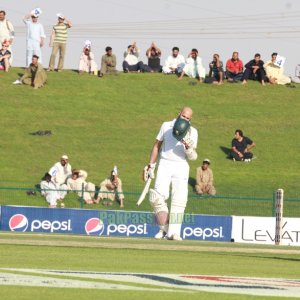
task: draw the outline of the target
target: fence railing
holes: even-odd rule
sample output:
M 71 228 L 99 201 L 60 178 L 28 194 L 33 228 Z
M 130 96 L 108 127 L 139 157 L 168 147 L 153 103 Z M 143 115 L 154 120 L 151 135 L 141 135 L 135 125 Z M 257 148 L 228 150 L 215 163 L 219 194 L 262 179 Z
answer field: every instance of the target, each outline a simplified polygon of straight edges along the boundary
M 271 192 L 269 197 L 240 196 L 234 195 L 200 196 L 190 191 L 186 211 L 188 213 L 218 215 L 256 216 L 275 216 L 275 192 Z M 45 199 L 41 194 L 41 190 L 37 188 L 35 189 L 23 187 L 0 187 L 0 205 L 48 206 Z M 118 200 L 105 202 L 100 202 L 99 204 L 89 205 L 85 203 L 83 197 L 78 196 L 76 192 L 90 192 L 88 191 L 78 190 L 80 191 L 69 191 L 64 200 L 65 207 L 70 208 L 105 209 L 116 209 L 120 209 Z M 141 192 L 136 189 L 136 191 L 123 191 L 125 207 L 121 209 L 130 210 L 152 211 L 147 197 L 138 209 L 136 205 L 136 202 Z M 286 198 L 284 200 L 284 217 L 300 217 L 300 198 Z M 96 189 L 96 196 L 100 192 Z

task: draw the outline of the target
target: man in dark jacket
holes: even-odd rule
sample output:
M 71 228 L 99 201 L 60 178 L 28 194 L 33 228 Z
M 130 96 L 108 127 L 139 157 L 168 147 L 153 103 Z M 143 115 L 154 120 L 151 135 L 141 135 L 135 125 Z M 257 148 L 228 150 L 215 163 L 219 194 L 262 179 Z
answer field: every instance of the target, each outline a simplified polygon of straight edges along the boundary
M 264 68 L 263 69 L 264 62 L 259 58 L 261 58 L 260 54 L 256 53 L 254 59 L 249 61 L 245 66 L 245 70 L 243 74 L 242 80 L 242 84 L 246 84 L 248 79 L 253 80 L 255 80 L 261 82 L 262 85 L 265 85 L 266 78 L 266 74 Z

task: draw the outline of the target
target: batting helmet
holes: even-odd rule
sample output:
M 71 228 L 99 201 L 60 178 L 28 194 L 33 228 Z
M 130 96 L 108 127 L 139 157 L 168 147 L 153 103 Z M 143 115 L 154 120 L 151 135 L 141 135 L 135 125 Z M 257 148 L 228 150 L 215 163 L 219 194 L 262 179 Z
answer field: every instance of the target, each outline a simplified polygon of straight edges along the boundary
M 178 117 L 175 122 L 174 124 L 172 133 L 175 138 L 179 141 L 183 139 L 187 133 L 190 127 L 190 122 L 185 119 Z

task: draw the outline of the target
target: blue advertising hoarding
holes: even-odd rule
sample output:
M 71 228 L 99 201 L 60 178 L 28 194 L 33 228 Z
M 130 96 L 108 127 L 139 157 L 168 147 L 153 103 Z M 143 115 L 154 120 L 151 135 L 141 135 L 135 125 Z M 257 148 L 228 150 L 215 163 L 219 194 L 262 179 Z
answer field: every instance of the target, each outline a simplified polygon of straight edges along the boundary
M 8 231 L 31 232 L 64 233 L 103 236 L 153 237 L 159 229 L 155 221 L 153 213 L 145 212 L 103 210 L 70 209 L 30 207 L 16 206 L 1 206 L 0 225 L 0 230 Z M 218 241 L 231 241 L 232 217 L 228 216 L 214 216 L 185 214 L 182 218 L 182 228 L 181 235 L 183 239 Z

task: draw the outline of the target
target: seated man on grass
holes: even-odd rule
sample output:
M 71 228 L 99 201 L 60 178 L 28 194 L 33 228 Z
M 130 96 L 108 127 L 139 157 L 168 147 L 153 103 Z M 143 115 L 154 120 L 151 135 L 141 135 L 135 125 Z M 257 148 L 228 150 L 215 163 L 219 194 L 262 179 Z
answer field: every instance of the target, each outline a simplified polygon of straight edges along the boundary
M 233 140 L 232 141 L 232 147 L 231 151 L 230 156 L 233 160 L 234 161 L 239 161 L 250 162 L 253 157 L 253 154 L 249 151 L 252 149 L 257 145 L 249 138 L 244 136 L 242 130 L 238 129 L 235 132 L 235 136 Z
M 206 83 L 211 83 L 220 85 L 224 83 L 223 81 L 224 77 L 223 63 L 220 59 L 219 54 L 214 54 L 213 57 L 213 59 L 209 65 L 209 74 L 207 80 L 206 78 Z
M 37 88 L 43 87 L 47 80 L 47 76 L 45 70 L 44 70 L 42 65 L 38 62 L 39 57 L 37 55 L 33 55 L 32 58 L 32 62 L 29 66 L 25 71 L 25 73 L 20 79 L 15 81 L 13 84 L 24 84 L 32 86 L 35 89 L 39 89 Z
M 9 61 L 11 56 L 11 52 L 8 50 L 9 44 L 10 43 L 3 42 L 2 45 L 2 47 L 0 51 L 0 70 L 5 70 L 3 71 L 7 72 L 9 71 L 10 65 Z
M 64 203 L 62 202 L 65 196 L 65 192 L 64 191 L 60 191 L 58 185 L 53 181 L 52 180 L 52 176 L 48 173 L 46 173 L 43 179 L 40 184 L 41 194 L 41 195 L 45 197 L 45 198 L 48 203 L 48 207 L 51 208 L 56 208 L 57 206 L 57 202 L 60 201 L 60 205 L 62 208 L 65 207 Z
M 101 59 L 101 67 L 99 77 L 102 77 L 107 74 L 116 74 L 117 72 L 116 67 L 117 63 L 115 54 L 113 54 L 112 49 L 109 45 L 105 48 L 106 54 L 103 55 Z
M 172 50 L 172 55 L 168 56 L 163 67 L 163 73 L 168 74 L 180 74 L 185 64 L 185 60 L 183 56 L 179 52 L 179 48 L 177 47 L 173 47 Z
M 147 50 L 146 53 L 147 58 L 148 56 L 148 65 L 151 70 L 151 72 L 162 72 L 162 67 L 160 64 L 161 51 L 153 41 L 150 46 Z
M 263 85 L 265 85 L 266 78 L 266 74 L 263 66 L 264 64 L 264 62 L 259 58 L 261 58 L 260 54 L 256 53 L 254 57 L 254 59 L 250 60 L 245 66 L 245 70 L 243 74 L 242 80 L 242 84 L 246 84 L 249 79 L 251 80 L 258 81 Z
M 208 159 L 204 159 L 203 162 L 202 166 L 198 167 L 196 173 L 196 183 L 195 188 L 196 192 L 198 195 L 202 195 L 206 193 L 212 196 L 216 195 L 216 190 L 213 184 L 213 173 L 209 166 L 210 166 L 210 160 Z
M 127 50 L 125 50 L 124 55 L 123 67 L 124 73 L 132 72 L 150 72 L 150 68 L 141 61 L 138 60 L 139 55 L 140 51 L 136 44 L 136 42 L 132 43 L 134 44 L 128 46 Z
M 86 171 L 73 169 L 71 177 L 67 180 L 67 184 L 68 190 L 72 190 L 73 191 L 80 197 L 82 197 L 86 204 L 91 204 L 95 203 L 94 197 L 95 195 L 95 186 L 94 184 L 90 182 L 86 182 L 87 176 L 88 175 Z
M 227 61 L 226 66 L 226 75 L 228 82 L 232 83 L 236 83 L 240 81 L 241 81 L 243 74 L 243 64 L 242 60 L 239 59 L 239 53 L 235 51 L 232 55 L 232 58 Z
M 203 82 L 205 78 L 205 68 L 203 67 L 202 60 L 198 55 L 198 50 L 194 48 L 189 55 L 186 62 L 185 66 L 184 66 L 182 71 L 178 79 L 178 80 L 182 80 L 184 75 L 186 75 L 191 78 L 196 78 L 200 81 L 198 82 Z
M 272 53 L 271 58 L 271 60 L 267 61 L 264 65 L 265 70 L 270 84 L 277 84 L 282 85 L 289 84 L 291 83 L 291 79 L 288 76 L 284 75 L 284 69 L 283 65 L 279 66 L 276 63 L 277 53 Z
M 112 202 L 117 199 L 120 203 L 120 207 L 123 208 L 124 206 L 124 195 L 122 189 L 122 184 L 121 180 L 118 176 L 118 172 L 116 166 L 112 171 L 110 176 L 100 183 L 100 189 L 97 200 L 95 201 L 98 203 L 102 201 L 103 205 L 109 206 L 112 205 Z

